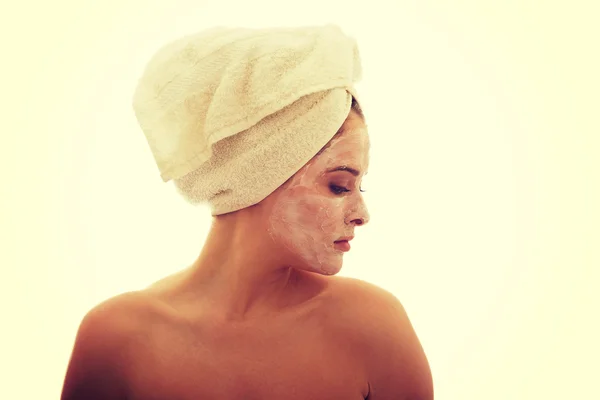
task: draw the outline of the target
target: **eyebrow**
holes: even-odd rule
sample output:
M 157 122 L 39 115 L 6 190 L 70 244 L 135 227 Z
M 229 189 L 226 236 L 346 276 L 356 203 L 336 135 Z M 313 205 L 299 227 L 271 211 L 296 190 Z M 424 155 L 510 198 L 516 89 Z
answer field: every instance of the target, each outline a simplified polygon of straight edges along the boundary
M 360 172 L 357 170 L 353 168 L 345 166 L 340 166 L 326 170 L 326 173 L 329 173 L 337 171 L 345 171 L 350 173 L 356 177 L 356 176 L 360 175 Z

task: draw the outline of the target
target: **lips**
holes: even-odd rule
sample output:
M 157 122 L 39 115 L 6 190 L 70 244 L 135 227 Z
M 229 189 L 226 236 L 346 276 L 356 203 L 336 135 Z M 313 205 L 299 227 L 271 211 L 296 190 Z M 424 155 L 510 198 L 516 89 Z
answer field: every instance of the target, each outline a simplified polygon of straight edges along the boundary
M 348 240 L 340 240 L 334 242 L 334 247 L 339 250 L 343 252 L 346 252 L 350 250 L 350 244 Z
M 345 252 L 349 251 L 351 247 L 349 242 L 355 237 L 353 236 L 346 236 L 340 238 L 334 242 L 334 247 L 339 250 L 343 252 Z

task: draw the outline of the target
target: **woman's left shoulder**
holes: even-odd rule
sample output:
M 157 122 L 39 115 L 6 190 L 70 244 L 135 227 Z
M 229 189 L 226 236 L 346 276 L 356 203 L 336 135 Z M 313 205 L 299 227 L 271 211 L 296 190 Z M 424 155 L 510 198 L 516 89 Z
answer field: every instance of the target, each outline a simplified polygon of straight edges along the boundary
M 364 362 L 370 387 L 375 388 L 382 398 L 400 398 L 433 399 L 433 386 L 430 367 L 427 358 L 405 310 L 400 301 L 393 293 L 374 284 L 359 279 L 343 277 L 336 281 L 337 300 L 330 319 L 337 330 L 338 336 L 346 341 L 347 347 Z
M 336 296 L 341 302 L 341 304 L 353 304 L 359 307 L 360 310 L 365 309 L 368 311 L 374 311 L 372 307 L 382 308 L 395 307 L 401 307 L 399 299 L 391 292 L 381 287 L 369 282 L 357 278 L 336 276 L 333 281 L 332 288 Z

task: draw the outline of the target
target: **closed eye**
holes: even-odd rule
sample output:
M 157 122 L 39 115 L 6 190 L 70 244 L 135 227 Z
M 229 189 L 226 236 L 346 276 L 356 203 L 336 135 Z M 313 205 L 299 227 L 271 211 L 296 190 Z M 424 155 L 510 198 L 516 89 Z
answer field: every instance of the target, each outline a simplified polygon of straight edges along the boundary
M 344 187 L 339 186 L 335 185 L 330 185 L 330 189 L 332 192 L 333 193 L 339 195 L 346 192 L 350 192 L 350 190 Z M 361 189 L 358 190 L 361 190 L 359 191 L 364 193 L 365 191 Z

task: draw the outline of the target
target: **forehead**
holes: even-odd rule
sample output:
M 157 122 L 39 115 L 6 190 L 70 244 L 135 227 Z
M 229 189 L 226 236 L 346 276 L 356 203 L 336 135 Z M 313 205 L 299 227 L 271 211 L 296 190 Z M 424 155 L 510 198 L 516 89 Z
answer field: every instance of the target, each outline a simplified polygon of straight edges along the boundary
M 321 162 L 326 161 L 337 163 L 349 162 L 363 164 L 368 162 L 368 154 L 370 146 L 369 134 L 366 126 L 362 118 L 353 112 L 346 120 L 342 126 L 340 135 L 332 139 L 327 148 L 319 157 Z M 357 167 L 365 167 L 358 164 Z

